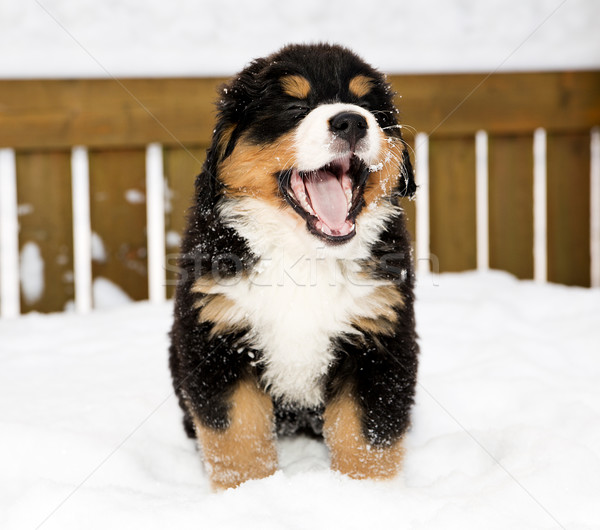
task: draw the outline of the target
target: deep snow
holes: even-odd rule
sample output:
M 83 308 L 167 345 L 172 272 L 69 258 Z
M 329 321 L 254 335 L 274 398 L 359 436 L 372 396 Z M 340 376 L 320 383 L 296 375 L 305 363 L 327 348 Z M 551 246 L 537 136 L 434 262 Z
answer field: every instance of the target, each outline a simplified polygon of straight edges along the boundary
M 302 438 L 280 442 L 280 471 L 272 477 L 219 494 L 211 493 L 197 452 L 183 432 L 167 369 L 167 333 L 172 304 L 137 303 L 89 314 L 28 315 L 15 320 L 0 319 L 0 527 L 4 529 L 156 528 L 233 529 L 374 528 L 415 529 L 598 528 L 600 517 L 597 502 L 600 497 L 600 291 L 518 281 L 504 273 L 469 273 L 419 278 L 417 314 L 422 351 L 414 425 L 407 438 L 405 464 L 401 475 L 390 483 L 356 482 L 329 471 L 326 447 L 319 442 Z
M 335 41 L 351 47 L 376 66 L 390 73 L 480 71 L 544 70 L 600 67 L 600 41 L 598 34 L 600 3 L 596 0 L 423 0 L 410 2 L 402 0 L 304 0 L 300 3 L 275 0 L 224 0 L 210 2 L 193 0 L 107 0 L 100 2 L 89 0 L 0 0 L 0 77 L 70 77 L 230 75 L 239 70 L 252 58 L 268 54 L 290 42 Z

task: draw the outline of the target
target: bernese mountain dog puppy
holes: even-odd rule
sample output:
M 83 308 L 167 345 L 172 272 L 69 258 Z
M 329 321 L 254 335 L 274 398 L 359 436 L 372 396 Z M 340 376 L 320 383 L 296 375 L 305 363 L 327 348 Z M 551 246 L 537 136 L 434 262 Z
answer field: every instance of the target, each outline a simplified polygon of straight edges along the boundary
M 413 310 L 413 271 L 410 242 L 399 200 L 416 192 L 412 166 L 397 121 L 392 92 L 383 75 L 345 48 L 323 44 L 289 46 L 268 57 L 256 60 L 221 89 L 216 127 L 203 169 L 196 181 L 194 203 L 182 243 L 169 362 L 188 436 L 197 438 L 212 485 L 216 488 L 234 487 L 245 481 L 270 476 L 277 468 L 276 436 L 307 432 L 322 437 L 330 450 L 331 468 L 355 478 L 387 478 L 395 476 L 402 457 L 402 439 L 407 429 L 415 390 L 418 351 Z

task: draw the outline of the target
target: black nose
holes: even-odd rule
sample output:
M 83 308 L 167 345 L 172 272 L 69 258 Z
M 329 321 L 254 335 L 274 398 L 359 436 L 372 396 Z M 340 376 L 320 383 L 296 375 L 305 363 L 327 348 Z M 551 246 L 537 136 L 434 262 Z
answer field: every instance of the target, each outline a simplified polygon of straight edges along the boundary
M 341 112 L 330 119 L 329 124 L 330 129 L 338 138 L 345 139 L 349 144 L 351 150 L 354 150 L 357 142 L 361 139 L 366 136 L 368 125 L 366 120 L 362 115 L 355 112 Z

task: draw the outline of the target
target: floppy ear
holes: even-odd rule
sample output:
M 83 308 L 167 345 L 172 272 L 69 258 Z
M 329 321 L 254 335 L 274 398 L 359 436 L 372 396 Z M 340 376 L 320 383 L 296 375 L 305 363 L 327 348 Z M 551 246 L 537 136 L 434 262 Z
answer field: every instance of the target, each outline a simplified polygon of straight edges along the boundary
M 402 161 L 400 169 L 400 178 L 399 185 L 400 197 L 406 197 L 413 198 L 416 191 L 417 187 L 414 177 L 414 172 L 408 150 L 405 146 L 402 152 Z
M 211 170 L 216 171 L 216 166 L 231 154 L 241 131 L 245 130 L 250 120 L 250 108 L 260 97 L 264 90 L 263 84 L 261 80 L 261 73 L 267 64 L 266 58 L 262 58 L 253 61 L 237 76 L 220 87 L 217 105 L 217 123 L 213 135 L 212 143 L 208 153 L 209 162 L 213 164 Z
M 195 184 L 197 204 L 206 212 L 211 211 L 214 206 L 222 190 L 222 185 L 218 178 L 219 165 L 225 156 L 235 127 L 224 124 L 222 118 L 214 130 L 211 146 L 208 148 L 205 161 L 203 165 L 201 173 L 197 176 Z
M 219 97 L 216 105 L 217 115 L 216 125 L 213 134 L 211 144 L 207 151 L 206 159 L 201 172 L 196 179 L 196 194 L 197 202 L 203 206 L 206 211 L 210 211 L 214 207 L 223 187 L 222 183 L 218 180 L 219 165 L 232 151 L 238 136 L 239 122 L 243 117 L 247 106 L 251 100 L 247 87 L 255 69 L 259 67 L 259 61 L 255 61 L 236 78 L 221 86 L 218 93 Z

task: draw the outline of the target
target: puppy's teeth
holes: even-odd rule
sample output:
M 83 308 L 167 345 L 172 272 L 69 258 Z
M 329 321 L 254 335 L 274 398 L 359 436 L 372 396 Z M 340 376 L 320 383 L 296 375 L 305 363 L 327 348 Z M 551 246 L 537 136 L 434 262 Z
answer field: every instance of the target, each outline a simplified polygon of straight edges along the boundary
M 353 191 L 352 181 L 346 173 L 344 173 L 341 179 L 341 182 L 343 190 L 347 200 L 348 205 L 351 205 L 352 201 Z
M 307 197 L 306 193 L 302 193 L 300 199 L 300 203 L 303 208 L 309 213 L 312 215 L 316 215 L 315 214 L 308 201 L 308 197 Z
M 352 191 L 348 189 L 344 189 L 345 193 L 348 204 L 350 207 L 352 200 Z

